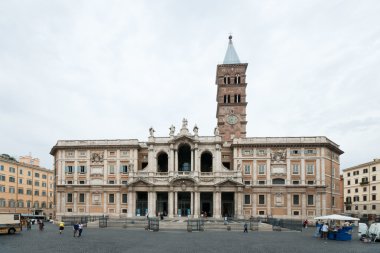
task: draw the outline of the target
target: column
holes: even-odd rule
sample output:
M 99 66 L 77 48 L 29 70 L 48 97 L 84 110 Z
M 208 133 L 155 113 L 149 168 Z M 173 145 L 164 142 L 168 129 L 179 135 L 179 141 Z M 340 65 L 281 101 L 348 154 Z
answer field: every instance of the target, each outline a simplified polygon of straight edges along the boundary
M 270 159 L 267 159 L 266 168 L 266 176 L 267 184 L 270 185 L 272 184 L 271 179 L 271 172 L 270 161 L 271 163 Z
M 168 163 L 169 163 L 168 166 L 168 170 L 169 172 L 174 171 L 174 150 L 172 149 L 170 149 L 170 155 Z
M 151 205 L 151 216 L 155 217 L 156 215 L 156 204 L 157 194 L 154 190 L 153 192 L 152 190 L 150 199 L 147 200 L 150 201 Z
M 107 194 L 108 193 L 104 192 L 103 197 L 103 212 L 104 214 L 107 213 Z
M 253 173 L 252 184 L 253 185 L 258 184 L 257 179 L 257 162 L 255 159 L 253 162 L 252 175 Z
M 56 207 L 57 213 L 61 213 L 62 212 L 61 209 L 61 193 L 59 192 L 57 192 L 56 201 L 56 205 L 57 205 Z
M 287 193 L 287 214 L 290 219 L 292 217 L 291 202 L 291 194 L 289 193 Z
M 74 192 L 73 195 L 73 212 L 77 214 L 78 213 L 77 206 L 77 197 L 78 193 L 76 192 Z
M 176 149 L 174 152 L 174 162 L 175 160 L 174 165 L 174 171 L 178 171 L 178 157 Z
M 190 159 L 191 163 L 191 171 L 194 172 L 194 151 L 195 150 L 191 149 L 191 161 Z
M 178 193 L 176 192 L 174 192 L 174 216 L 177 216 L 178 214 Z
M 321 168 L 320 164 L 321 158 L 318 158 L 316 161 L 316 185 L 320 185 L 320 177 L 321 171 L 319 170 L 321 170 L 320 166 Z
M 120 165 L 121 167 L 120 162 L 120 150 L 117 150 L 117 158 L 115 166 L 116 184 L 121 184 Z M 130 156 L 132 155 L 130 152 Z
M 74 152 L 75 157 L 74 166 L 73 177 L 74 175 L 73 180 L 73 184 L 78 184 L 78 175 L 79 171 L 77 158 L 77 151 Z
M 272 215 L 271 204 L 271 194 L 269 193 L 267 193 L 266 198 L 267 209 L 267 213 L 268 215 Z
M 174 207 L 173 206 L 173 200 L 174 202 L 173 197 L 174 193 L 171 191 L 169 191 L 168 194 L 168 216 L 169 218 L 173 218 L 174 217 L 173 212 Z
M 290 150 L 288 147 L 287 152 L 287 170 L 286 185 L 290 185 L 291 183 L 291 164 L 289 156 L 290 156 Z
M 199 164 L 199 157 L 197 145 L 194 150 L 194 170 L 198 172 L 200 171 Z M 213 168 L 215 166 L 214 162 L 213 164 Z
M 306 174 L 305 167 L 305 161 L 304 156 L 301 161 L 301 168 L 300 172 L 301 176 L 301 182 L 299 182 L 303 185 L 306 184 L 305 179 L 305 172 Z M 302 149 L 302 157 L 304 153 L 304 149 Z
M 322 216 L 326 215 L 326 192 L 324 193 L 322 193 Z
M 196 190 L 194 193 L 195 196 L 194 201 L 194 213 L 193 211 L 194 218 L 198 218 L 200 213 L 200 192 Z
M 89 216 L 90 212 L 90 194 L 88 191 L 86 194 L 86 209 L 85 211 Z
M 194 192 L 190 192 L 191 200 L 190 206 L 191 214 L 192 216 L 194 213 Z
M 321 216 L 321 211 L 320 213 L 321 207 L 321 194 L 318 192 L 317 191 L 315 196 L 316 206 L 316 211 L 315 215 L 317 216 Z
M 87 159 L 86 166 L 87 171 L 86 174 L 86 184 L 90 184 L 91 183 L 90 180 L 90 171 L 91 169 L 90 164 L 90 160 L 88 158 L 90 155 L 90 150 L 87 150 L 87 154 L 86 159 Z
M 322 159 L 321 164 L 321 181 L 322 185 L 323 185 L 327 184 L 325 182 L 325 159 L 324 154 L 321 159 Z M 324 151 L 324 147 L 322 150 Z M 323 152 L 322 152 L 323 154 L 325 153 Z
M 128 206 L 127 217 L 133 217 L 137 214 L 135 214 L 134 204 L 133 204 L 135 200 L 134 199 L 134 192 L 131 191 L 133 190 L 129 190 L 127 194 L 128 194 L 127 199 L 128 197 L 127 202 L 128 200 Z
M 301 203 L 302 207 L 301 215 L 303 215 L 303 217 L 307 217 L 306 206 L 306 193 L 302 193 L 301 197 L 302 196 L 301 202 L 302 201 Z
M 251 214 L 252 216 L 256 216 L 257 214 L 257 194 L 252 194 L 251 197 L 252 195 L 251 206 Z
M 216 218 L 219 213 L 220 216 L 220 212 L 218 212 L 218 206 L 217 202 L 218 196 L 217 198 L 218 192 L 220 195 L 220 192 L 216 191 L 216 193 L 214 190 L 213 195 L 213 217 Z
M 120 198 L 120 192 L 117 192 L 116 195 L 116 214 L 120 215 L 120 201 L 121 203 Z

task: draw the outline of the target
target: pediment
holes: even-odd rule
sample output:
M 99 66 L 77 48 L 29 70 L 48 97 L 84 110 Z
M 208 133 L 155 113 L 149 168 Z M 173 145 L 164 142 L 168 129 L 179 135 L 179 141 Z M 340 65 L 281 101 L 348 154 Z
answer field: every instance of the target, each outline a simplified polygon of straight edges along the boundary
M 174 178 L 170 183 L 171 185 L 176 186 L 181 186 L 181 187 L 185 186 L 187 187 L 196 185 L 198 183 L 192 178 L 185 178 L 177 177 L 179 178 Z
M 195 140 L 191 135 L 177 135 L 179 136 L 174 137 L 173 141 L 175 142 L 179 142 L 179 141 L 191 143 Z
M 244 186 L 244 184 L 236 181 L 232 179 L 228 179 L 224 180 L 215 184 L 215 186 L 229 187 L 230 185 L 231 187 L 238 186 Z
M 147 186 L 151 186 L 154 185 L 154 184 L 144 179 L 138 179 L 128 184 L 130 186 L 138 187 L 139 186 L 143 187 Z

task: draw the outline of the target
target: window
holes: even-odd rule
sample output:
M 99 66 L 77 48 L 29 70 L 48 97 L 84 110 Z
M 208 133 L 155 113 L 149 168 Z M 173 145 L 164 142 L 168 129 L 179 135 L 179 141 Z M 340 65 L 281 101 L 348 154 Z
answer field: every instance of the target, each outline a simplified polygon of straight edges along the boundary
M 293 195 L 293 205 L 299 205 L 299 195 Z
M 22 178 L 19 178 L 18 182 L 19 180 L 19 184 L 22 184 L 23 182 Z
M 310 180 L 308 181 L 307 182 L 308 185 L 313 185 L 314 183 L 314 181 Z
M 114 194 L 109 194 L 109 203 L 114 203 Z
M 350 172 L 348 172 L 347 175 L 347 177 L 350 177 Z
M 46 191 L 42 191 L 42 196 L 46 196 Z
M 13 208 L 16 207 L 16 204 L 14 200 L 9 200 L 9 207 Z
M 37 186 L 39 186 L 39 181 L 35 181 L 34 185 Z
M 31 189 L 27 189 L 26 191 L 26 195 L 32 195 L 32 190 Z
M 296 216 L 298 216 L 300 212 L 298 211 L 293 211 L 293 215 Z
M 347 185 L 350 185 L 350 180 L 348 180 L 347 183 Z
M 265 203 L 265 195 L 259 195 L 259 205 L 264 205 Z
M 122 203 L 125 203 L 123 204 L 128 203 L 127 199 L 128 201 L 128 198 L 127 194 L 122 194 Z
M 79 201 L 80 203 L 84 203 L 85 201 L 85 194 L 84 193 L 80 193 L 79 196 Z
M 376 186 L 372 186 L 372 190 L 375 191 L 376 190 Z
M 73 197 L 72 193 L 68 193 L 67 196 L 67 202 L 69 203 L 73 202 Z
M 114 151 L 109 151 L 109 156 L 114 157 L 112 156 L 116 156 L 116 152 Z
M 11 176 L 9 178 L 9 182 L 15 182 L 15 178 Z
M 258 181 L 259 185 L 265 185 L 266 183 L 266 181 L 264 180 L 260 180 Z
M 314 164 L 307 164 L 307 174 L 314 174 Z
M 40 176 L 40 174 L 36 172 L 35 175 L 35 177 L 39 178 Z
M 257 153 L 259 156 L 263 156 L 266 155 L 266 150 L 262 149 L 259 149 L 257 152 Z
M 46 208 L 46 202 L 42 202 L 41 207 L 42 208 Z
M 363 210 L 367 210 L 367 205 L 363 205 Z
M 28 171 L 28 176 L 31 176 L 31 171 Z
M 300 168 L 299 164 L 293 164 L 293 167 L 292 174 L 299 174 L 299 166 Z
M 303 152 L 306 154 L 316 154 L 316 150 L 314 149 L 307 149 Z
M 372 167 L 372 172 L 375 172 L 376 171 L 376 167 Z
M 122 213 L 127 213 L 127 209 L 122 209 Z
M 24 193 L 23 188 L 18 188 L 18 194 L 23 194 Z
M 367 196 L 365 194 L 363 197 L 363 201 L 367 201 Z
M 276 178 L 272 180 L 272 184 L 285 184 L 285 179 L 280 178 Z
M 79 172 L 82 174 L 86 173 L 86 166 L 81 165 L 80 167 L 79 165 Z
M 249 205 L 251 201 L 250 202 L 250 197 L 252 196 L 248 195 L 245 195 L 244 198 L 244 203 L 245 205 Z
M 0 192 L 6 192 L 6 187 L 4 186 L 0 186 Z
M 6 207 L 6 201 L 4 199 L 0 199 L 0 207 Z
M 42 187 L 47 187 L 47 186 L 46 182 L 43 182 L 42 185 Z
M 9 187 L 9 193 L 15 193 L 15 188 L 13 187 Z
M 43 174 L 42 177 L 42 179 L 47 179 L 47 178 L 46 174 Z
M 250 174 L 250 165 L 249 164 L 245 164 L 244 166 L 244 170 L 245 174 Z
M 32 185 L 32 180 L 28 179 L 27 181 L 27 185 Z
M 351 193 L 350 189 L 348 189 L 347 192 L 349 195 Z
M 293 183 L 291 184 L 298 185 L 299 184 L 299 180 L 295 180 L 291 182 Z
M 372 176 L 372 181 L 376 181 L 376 176 Z
M 21 200 L 19 200 L 18 203 L 18 205 L 16 205 L 20 208 L 23 208 L 24 206 L 24 202 Z
M 373 201 L 376 200 L 376 195 L 372 195 L 372 199 Z
M 376 210 L 376 205 L 372 205 L 372 210 Z
M 65 172 L 69 174 L 72 174 L 74 172 L 73 167 L 74 166 L 69 166 L 65 167 Z
M 0 181 L 6 181 L 6 179 L 5 175 L 0 175 Z
M 266 169 L 266 165 L 264 164 L 259 164 L 259 173 L 257 174 L 265 174 Z
M 121 165 L 121 167 L 120 172 L 124 174 L 127 174 L 128 172 L 128 166 L 126 165 Z
M 359 196 L 354 196 L 353 199 L 354 203 L 355 202 L 361 201 L 360 200 Z
M 363 192 L 366 192 L 367 191 L 367 187 L 363 187 Z
M 35 190 L 34 193 L 35 196 L 39 196 L 39 191 L 37 190 Z
M 16 170 L 14 169 L 16 168 L 10 167 L 9 168 L 9 172 L 11 173 L 15 173 Z
M 115 166 L 112 164 L 113 165 L 109 165 L 109 174 L 115 174 Z
M 23 173 L 23 169 L 19 168 L 19 174 L 22 175 Z
M 2 165 L 0 165 L 0 171 L 4 171 L 4 166 Z
M 123 185 L 127 185 L 128 183 L 128 181 L 123 181 L 121 182 Z
M 358 188 L 355 188 L 355 193 L 358 193 Z
M 368 173 L 368 169 L 363 169 L 363 174 L 366 173 Z
M 79 184 L 85 184 L 85 181 L 81 180 L 80 182 L 79 180 Z
M 68 179 L 67 184 L 73 184 L 73 181 L 69 180 Z
M 128 151 L 121 151 L 121 156 L 125 157 L 128 156 Z
M 300 154 L 300 150 L 291 150 L 291 154 L 293 155 L 297 155 Z
M 355 210 L 358 210 L 358 206 L 356 204 L 355 206 Z
M 80 151 L 79 154 L 79 156 L 83 156 L 81 157 L 86 156 L 86 152 L 84 151 Z
M 67 211 L 68 212 L 72 212 L 72 208 L 68 208 Z
M 335 206 L 335 197 L 332 197 L 332 206 Z
M 355 184 L 358 184 L 358 179 L 355 179 Z
M 114 180 L 110 180 L 109 179 L 108 184 L 115 184 L 115 181 Z
M 258 214 L 261 215 L 265 215 L 265 211 L 260 210 L 259 212 L 258 210 Z

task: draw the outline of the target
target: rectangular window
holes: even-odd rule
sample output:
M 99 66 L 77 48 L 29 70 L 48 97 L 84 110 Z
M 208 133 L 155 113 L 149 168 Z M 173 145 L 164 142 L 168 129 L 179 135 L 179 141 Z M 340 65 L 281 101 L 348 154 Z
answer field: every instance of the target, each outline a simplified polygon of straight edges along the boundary
M 266 169 L 266 165 L 264 164 L 259 164 L 259 173 L 257 174 L 265 174 Z
M 121 173 L 126 174 L 128 173 L 128 166 L 126 165 L 121 165 Z
M 0 175 L 0 181 L 6 181 L 6 179 L 5 175 Z
M 42 187 L 47 187 L 47 186 L 46 182 L 43 182 L 42 185 Z
M 122 213 L 127 213 L 127 209 L 122 209 Z
M 115 166 L 112 164 L 113 165 L 109 165 L 109 174 L 115 174 Z
M 363 174 L 366 173 L 368 173 L 368 169 L 363 169 Z
M 350 180 L 348 180 L 347 183 L 347 185 L 350 185 Z
M 372 199 L 373 201 L 376 200 L 376 195 L 372 195 Z
M 363 197 L 363 201 L 367 201 L 367 196 L 365 194 Z
M 114 151 L 110 151 L 109 154 L 109 156 L 113 157 L 116 156 L 116 152 Z
M 79 156 L 83 156 L 82 157 L 86 156 L 86 152 L 84 151 L 80 151 L 79 154 Z
M 310 180 L 308 181 L 307 182 L 308 185 L 313 185 L 314 183 L 315 182 Z
M 350 189 L 348 189 L 347 192 L 349 195 L 351 193 Z
M 9 177 L 9 182 L 15 182 L 15 178 L 13 177 Z
M 39 178 L 40 176 L 40 174 L 36 172 L 35 175 L 35 177 Z
M 259 149 L 257 152 L 257 153 L 259 156 L 263 156 L 266 155 L 266 151 L 263 149 Z
M 308 205 L 314 205 L 314 195 L 308 195 Z
M 335 206 L 335 197 L 332 197 L 332 206 Z
M 22 184 L 23 182 L 22 178 L 19 178 L 18 182 L 19 180 L 19 184 Z
M 251 181 L 244 181 L 245 186 L 246 185 L 250 185 L 251 183 Z
M 65 173 L 72 174 L 74 171 L 74 166 L 69 166 L 65 167 Z
M 114 203 L 114 194 L 109 194 L 109 203 Z
M 22 175 L 23 173 L 23 169 L 19 168 L 19 174 Z
M 35 196 L 39 196 L 39 191 L 37 190 L 35 190 L 34 193 Z
M 375 191 L 376 190 L 376 186 L 372 186 L 372 190 Z
M 115 181 L 114 180 L 110 180 L 109 179 L 108 184 L 115 184 Z
M 127 199 L 128 201 L 128 198 L 127 194 L 122 194 L 122 203 L 125 203 L 123 204 L 128 203 Z
M 43 174 L 42 177 L 42 179 L 47 179 L 47 178 L 46 174 Z
M 293 205 L 299 205 L 299 195 L 293 195 Z
M 259 185 L 265 185 L 266 183 L 267 182 L 263 180 L 259 180 Z
M 10 167 L 9 168 L 9 172 L 14 173 L 15 173 L 16 170 L 14 169 L 16 168 Z
M 314 164 L 307 164 L 307 174 L 314 174 Z
M 348 172 L 347 175 L 347 177 L 350 177 L 350 172 Z
M 67 184 L 73 184 L 73 181 L 69 180 L 68 179 Z
M 0 171 L 4 171 L 4 166 L 2 165 L 0 165 Z
M 303 152 L 306 154 L 316 154 L 316 150 L 314 149 L 307 149 Z
M 23 194 L 24 192 L 22 188 L 18 188 L 18 194 Z
M 358 184 L 358 179 L 355 179 L 355 184 Z
M 245 205 L 249 205 L 251 201 L 250 202 L 250 197 L 252 196 L 248 195 L 245 195 L 244 198 L 244 203 Z
M 376 176 L 372 176 L 372 181 L 376 181 Z
M 367 187 L 363 187 L 363 192 L 366 192 L 367 191 Z
M 299 180 L 294 180 L 293 179 L 292 184 L 297 185 L 299 184 Z
M 125 157 L 128 156 L 128 151 L 121 151 L 120 154 L 121 152 L 121 156 Z
M 376 172 L 376 167 L 372 167 L 372 172 Z
M 124 185 L 127 185 L 128 183 L 128 181 L 122 181 L 123 186 Z
M 249 164 L 245 164 L 244 166 L 244 170 L 245 174 L 250 174 L 250 165 Z
M 367 210 L 367 205 L 363 205 L 363 210 Z
M 85 194 L 84 193 L 80 193 L 79 196 L 79 201 L 80 203 L 84 203 L 85 201 Z
M 67 201 L 68 203 L 72 203 L 73 201 L 73 197 L 72 193 L 68 193 L 67 196 Z
M 292 173 L 293 174 L 298 175 L 299 173 L 299 169 L 300 165 L 298 164 L 293 164 Z
M 46 196 L 46 191 L 42 191 L 42 196 Z
M 32 195 L 32 190 L 31 189 L 27 189 L 26 191 L 26 195 Z
M 264 205 L 265 203 L 265 195 L 259 195 L 259 203 L 260 205 Z
M 6 192 L 6 187 L 4 186 L 0 186 L 0 192 Z
M 9 187 L 9 193 L 15 193 L 15 188 L 13 187 Z
M 372 205 L 372 210 L 376 210 L 376 205 Z
M 39 186 L 39 181 L 35 181 L 34 185 L 37 186 Z
M 86 172 L 86 166 L 81 165 L 80 167 L 79 165 L 79 171 L 81 174 L 85 174 Z
M 79 184 L 85 184 L 85 181 L 81 180 L 80 182 L 79 180 Z
M 31 171 L 28 171 L 28 176 L 31 176 Z
M 298 211 L 293 211 L 293 215 L 295 216 L 299 216 L 300 212 Z
M 291 150 L 291 154 L 293 155 L 297 155 L 300 154 L 300 150 Z

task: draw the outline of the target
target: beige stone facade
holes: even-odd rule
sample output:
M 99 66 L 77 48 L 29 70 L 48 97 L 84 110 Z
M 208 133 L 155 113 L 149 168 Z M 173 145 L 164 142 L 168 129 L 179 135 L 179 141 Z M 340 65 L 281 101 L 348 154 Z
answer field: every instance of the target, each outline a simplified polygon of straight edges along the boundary
M 190 132 L 187 120 L 183 119 L 181 128 L 177 132 L 172 125 L 167 136 L 157 137 L 153 128 L 149 129 L 150 135 L 145 143 L 135 140 L 66 140 L 58 141 L 51 151 L 55 161 L 57 218 L 64 216 L 107 215 L 117 217 L 155 216 L 161 213 L 169 217 L 181 217 L 185 216 L 198 217 L 207 215 L 217 219 L 227 216 L 238 218 L 246 218 L 252 216 L 268 216 L 288 218 L 311 218 L 315 216 L 342 212 L 342 194 L 339 186 L 340 156 L 343 152 L 337 144 L 325 137 L 246 137 L 246 109 L 247 105 L 246 90 L 246 74 L 247 64 L 241 64 L 230 40 L 224 64 L 218 65 L 216 74 L 217 94 L 217 125 L 213 136 L 200 136 L 197 125 Z
M 359 217 L 367 217 L 371 220 L 375 220 L 375 216 L 380 216 L 380 159 L 374 159 L 373 161 L 348 168 L 343 170 L 344 186 L 344 209 L 345 213 L 352 214 Z
M 13 212 L 25 214 L 29 214 L 44 215 L 49 218 L 54 216 L 54 176 L 53 171 L 40 167 L 38 159 L 27 156 L 20 157 L 19 161 L 6 155 L 0 155 L 0 212 Z

